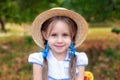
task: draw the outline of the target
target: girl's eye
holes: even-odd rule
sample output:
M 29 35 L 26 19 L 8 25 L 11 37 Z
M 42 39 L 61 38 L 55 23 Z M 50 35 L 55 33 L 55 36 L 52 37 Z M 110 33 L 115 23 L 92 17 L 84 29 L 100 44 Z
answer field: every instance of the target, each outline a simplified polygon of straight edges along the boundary
M 56 34 L 51 34 L 51 36 L 55 37 L 56 36 L 58 35 Z
M 70 36 L 67 34 L 63 34 L 64 37 Z

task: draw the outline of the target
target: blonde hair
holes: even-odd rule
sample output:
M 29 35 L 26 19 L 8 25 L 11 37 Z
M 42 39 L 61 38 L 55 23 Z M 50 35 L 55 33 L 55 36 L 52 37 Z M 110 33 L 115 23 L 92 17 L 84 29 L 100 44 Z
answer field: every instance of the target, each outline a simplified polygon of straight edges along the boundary
M 68 17 L 64 16 L 57 16 L 53 17 L 45 21 L 42 26 L 41 31 L 42 32 L 43 31 L 47 33 L 48 29 L 49 26 L 51 32 L 52 28 L 51 25 L 54 26 L 54 24 L 58 21 L 62 21 L 69 25 L 70 28 L 69 28 L 73 43 L 75 44 L 74 41 L 75 43 L 75 39 L 77 31 L 77 25 L 73 20 Z M 75 55 L 70 57 L 72 58 L 71 59 L 69 65 L 69 75 L 71 80 L 75 80 L 76 74 L 76 60 L 77 60 Z M 43 62 L 44 66 L 43 64 L 42 74 L 42 78 L 44 78 L 41 80 L 48 80 L 48 62 L 46 58 L 45 58 Z M 44 43 L 45 45 L 47 41 L 44 39 Z

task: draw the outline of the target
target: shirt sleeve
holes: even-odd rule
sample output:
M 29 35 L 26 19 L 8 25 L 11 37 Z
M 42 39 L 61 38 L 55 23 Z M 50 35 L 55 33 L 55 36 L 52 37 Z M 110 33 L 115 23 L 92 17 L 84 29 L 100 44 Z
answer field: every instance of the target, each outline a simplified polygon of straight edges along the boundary
M 88 64 L 88 58 L 86 54 L 87 53 L 82 52 L 78 53 L 79 52 L 76 53 L 77 57 L 77 66 L 87 66 Z
M 43 66 L 43 62 L 42 53 L 41 52 L 39 53 L 34 53 L 30 54 L 28 58 L 28 62 L 32 64 L 37 64 L 41 66 Z

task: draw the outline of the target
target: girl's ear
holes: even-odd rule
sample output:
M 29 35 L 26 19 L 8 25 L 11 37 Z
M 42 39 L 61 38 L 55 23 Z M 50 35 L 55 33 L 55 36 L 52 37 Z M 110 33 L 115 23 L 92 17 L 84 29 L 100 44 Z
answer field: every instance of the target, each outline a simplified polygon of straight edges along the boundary
M 47 33 L 43 31 L 42 30 L 42 34 L 45 40 L 49 39 L 47 37 Z

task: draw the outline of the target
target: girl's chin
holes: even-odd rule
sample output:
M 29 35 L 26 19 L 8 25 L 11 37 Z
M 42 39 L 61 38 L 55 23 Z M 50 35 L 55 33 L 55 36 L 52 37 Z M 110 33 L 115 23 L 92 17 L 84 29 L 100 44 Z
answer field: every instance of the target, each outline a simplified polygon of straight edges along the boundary
M 59 53 L 65 53 L 67 51 L 64 49 L 57 49 L 55 50 L 54 51 L 54 52 Z

